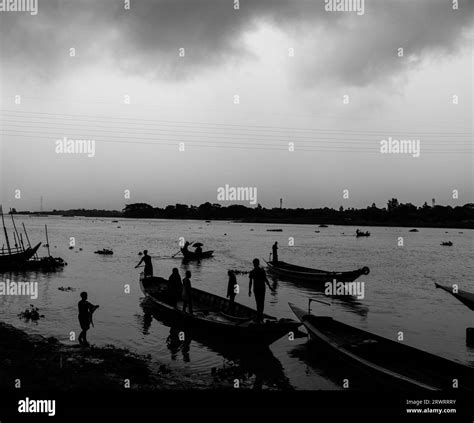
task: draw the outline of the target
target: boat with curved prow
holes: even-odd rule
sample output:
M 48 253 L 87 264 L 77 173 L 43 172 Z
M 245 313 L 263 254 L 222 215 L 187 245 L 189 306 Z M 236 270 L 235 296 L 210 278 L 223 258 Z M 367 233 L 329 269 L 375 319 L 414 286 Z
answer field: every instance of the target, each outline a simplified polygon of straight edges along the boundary
M 298 280 L 316 282 L 331 282 L 335 280 L 339 282 L 351 282 L 353 281 L 362 275 L 367 275 L 370 273 L 370 269 L 366 267 L 351 271 L 339 272 L 333 272 L 299 266 L 280 261 L 276 263 L 271 261 L 266 261 L 267 267 L 270 272 L 283 277 Z
M 292 310 L 308 331 L 311 340 L 318 342 L 321 347 L 328 349 L 344 360 L 358 367 L 376 379 L 382 380 L 396 390 L 400 389 L 404 392 L 409 391 L 442 391 L 447 392 L 453 389 L 457 391 L 474 391 L 474 368 L 427 352 L 387 338 L 366 331 L 341 322 L 330 317 L 314 315 L 289 303 Z M 454 388 L 452 380 L 457 380 L 458 384 Z
M 168 291 L 168 281 L 160 277 L 145 277 L 141 272 L 140 279 L 140 286 L 143 293 L 150 298 L 161 311 L 178 324 L 192 328 L 205 330 L 207 334 L 222 337 L 229 337 L 236 342 L 246 342 L 256 345 L 269 345 L 298 328 L 301 323 L 291 319 L 279 319 L 265 314 L 263 323 L 256 323 L 257 311 L 236 302 L 231 310 L 229 300 L 196 288 L 192 288 L 193 313 L 183 312 L 182 301 L 178 302 L 177 307 L 171 306 Z
M 0 269 L 8 269 L 15 268 L 24 264 L 34 256 L 37 252 L 42 242 L 40 242 L 33 247 L 29 247 L 23 250 L 18 248 L 12 249 L 9 251 L 12 253 L 8 253 L 4 248 L 0 252 Z

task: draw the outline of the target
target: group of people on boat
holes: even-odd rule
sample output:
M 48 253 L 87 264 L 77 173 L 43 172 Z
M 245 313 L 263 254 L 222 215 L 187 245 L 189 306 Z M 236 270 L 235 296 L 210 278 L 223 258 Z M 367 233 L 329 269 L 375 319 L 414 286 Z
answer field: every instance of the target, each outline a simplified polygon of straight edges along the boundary
M 193 308 L 191 278 L 191 273 L 188 269 L 185 274 L 185 278 L 182 281 L 178 268 L 173 268 L 172 273 L 168 279 L 168 291 L 169 304 L 177 308 L 179 300 L 182 300 L 184 312 L 193 313 Z M 271 286 L 267 278 L 265 270 L 261 268 L 259 259 L 255 258 L 253 261 L 253 268 L 249 274 L 249 297 L 252 297 L 252 287 L 256 302 L 257 312 L 257 322 L 263 322 L 266 286 L 272 291 L 274 290 Z M 228 270 L 228 278 L 227 292 L 226 296 L 229 300 L 229 312 L 233 313 L 235 306 L 235 299 L 239 291 L 236 275 L 234 271 Z M 135 267 L 136 269 L 143 263 L 145 264 L 144 277 L 153 277 L 153 269 L 152 262 L 147 250 L 145 250 L 141 259 Z M 277 242 L 273 247 L 273 257 L 278 259 L 277 250 Z

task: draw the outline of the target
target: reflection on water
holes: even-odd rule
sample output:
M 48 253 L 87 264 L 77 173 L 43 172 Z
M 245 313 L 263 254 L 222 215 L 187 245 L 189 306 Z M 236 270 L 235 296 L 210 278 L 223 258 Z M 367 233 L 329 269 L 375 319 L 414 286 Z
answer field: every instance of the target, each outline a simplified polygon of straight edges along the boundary
M 273 280 L 273 286 L 277 287 L 279 282 L 284 285 L 287 285 L 299 288 L 302 293 L 306 294 L 307 299 L 313 298 L 322 301 L 331 305 L 335 304 L 344 308 L 351 312 L 356 314 L 365 319 L 369 311 L 369 308 L 365 306 L 354 296 L 349 295 L 345 296 L 330 296 L 325 294 L 325 290 L 324 283 L 314 283 L 307 281 L 299 281 L 289 280 L 282 276 L 278 275 L 268 274 L 269 280 Z
M 143 334 L 148 336 L 153 318 L 159 323 L 169 327 L 169 334 L 165 342 L 174 362 L 180 354 L 184 362 L 188 363 L 192 361 L 191 354 L 194 344 L 198 348 L 202 345 L 225 359 L 221 366 L 214 366 L 211 371 L 215 378 L 232 381 L 237 378 L 243 386 L 249 386 L 255 389 L 270 388 L 282 390 L 293 389 L 285 374 L 281 362 L 276 358 L 268 347 L 256 346 L 245 344 L 233 343 L 228 339 L 213 336 L 205 330 L 178 326 L 157 308 L 149 298 L 143 298 L 140 304 L 143 311 L 143 316 L 141 320 L 143 325 Z
M 454 298 L 436 289 L 433 283 L 458 283 L 461 289 L 474 292 L 472 250 L 474 231 L 467 230 L 449 235 L 455 246 L 446 249 L 439 245 L 444 238 L 444 229 L 424 228 L 414 235 L 405 228 L 367 227 L 372 236 L 363 240 L 341 234 L 354 233 L 356 228 L 331 226 L 316 233 L 311 225 L 280 225 L 282 233 L 266 232 L 267 225 L 217 221 L 205 225 L 197 221 L 144 220 L 120 219 L 120 228 L 109 219 L 65 218 L 47 218 L 52 256 L 62 256 L 69 265 L 54 273 L 29 272 L 21 273 L 10 272 L 0 275 L 2 279 L 38 282 L 38 299 L 8 296 L 0 297 L 0 320 L 37 334 L 55 337 L 68 343 L 70 332 L 80 330 L 77 318 L 77 305 L 80 291 L 88 291 L 90 302 L 101 305 L 94 316 L 95 327 L 88 332 L 89 341 L 97 345 L 113 344 L 143 354 L 150 354 L 156 361 L 195 375 L 214 373 L 231 381 L 235 372 L 252 387 L 266 386 L 292 387 L 299 389 L 340 389 L 339 376 L 331 378 L 320 353 L 316 363 L 309 357 L 300 357 L 289 352 L 306 348 L 306 339 L 284 337 L 272 344 L 265 352 L 243 351 L 241 345 L 219 343 L 195 333 L 185 342 L 176 339 L 176 328 L 154 317 L 140 306 L 143 296 L 138 284 L 138 271 L 134 268 L 139 258 L 138 253 L 146 248 L 153 259 L 154 274 L 168 278 L 173 267 L 178 267 L 181 275 L 190 270 L 194 287 L 225 297 L 227 290 L 227 269 L 252 270 L 252 258 L 267 258 L 273 243 L 279 241 L 281 260 L 301 266 L 343 271 L 369 266 L 370 274 L 359 278 L 365 285 L 365 299 L 336 298 L 330 299 L 321 295 L 321 287 L 286 281 L 268 275 L 275 288 L 275 292 L 266 291 L 265 312 L 279 318 L 295 318 L 288 306 L 288 301 L 305 310 L 308 306 L 308 298 L 321 298 L 332 306 L 316 303 L 311 304 L 313 314 L 327 314 L 343 322 L 390 338 L 403 329 L 407 344 L 465 363 L 474 362 L 474 349 L 465 346 L 466 327 L 473 327 L 472 312 Z M 170 258 L 178 251 L 177 238 L 181 235 L 204 243 L 206 249 L 215 250 L 215 257 L 198 262 L 183 263 L 182 257 Z M 17 216 L 17 224 L 25 223 L 31 240 L 44 242 L 44 218 Z M 249 275 L 239 273 L 236 278 L 241 290 L 235 301 L 255 308 L 255 298 L 248 296 Z M 19 320 L 17 314 L 33 303 L 45 317 L 36 325 Z M 103 248 L 113 248 L 113 256 L 98 256 L 93 252 Z M 398 236 L 404 236 L 405 248 L 396 247 Z M 76 247 L 70 251 L 69 242 L 71 235 L 76 238 Z M 296 246 L 286 247 L 289 236 L 294 237 Z M 74 291 L 59 290 L 70 286 Z M 130 287 L 126 294 L 124 286 Z

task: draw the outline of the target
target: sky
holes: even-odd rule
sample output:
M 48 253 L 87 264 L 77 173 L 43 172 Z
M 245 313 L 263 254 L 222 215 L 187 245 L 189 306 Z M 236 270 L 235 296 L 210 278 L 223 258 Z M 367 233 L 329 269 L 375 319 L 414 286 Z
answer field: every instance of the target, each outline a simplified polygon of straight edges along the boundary
M 160 207 L 175 203 L 198 204 L 209 201 L 215 204 L 219 187 L 256 187 L 259 204 L 275 208 L 282 197 L 284 207 L 365 207 L 374 203 L 382 208 L 391 197 L 420 205 L 435 198 L 438 204 L 462 205 L 473 201 L 473 66 L 474 1 L 460 0 L 456 10 L 451 0 L 365 0 L 363 14 L 352 11 L 328 11 L 325 0 L 241 0 L 237 9 L 235 0 L 132 0 L 128 9 L 123 0 L 38 0 L 38 13 L 0 11 L 0 170 L 1 204 L 21 210 L 39 210 L 42 198 L 44 210 L 78 208 L 119 209 L 132 202 L 144 202 Z M 412 148 L 419 146 L 419 154 L 381 151 L 381 141 L 407 140 Z M 63 141 L 94 140 L 93 154 L 82 153 L 77 144 L 71 154 L 57 151 Z

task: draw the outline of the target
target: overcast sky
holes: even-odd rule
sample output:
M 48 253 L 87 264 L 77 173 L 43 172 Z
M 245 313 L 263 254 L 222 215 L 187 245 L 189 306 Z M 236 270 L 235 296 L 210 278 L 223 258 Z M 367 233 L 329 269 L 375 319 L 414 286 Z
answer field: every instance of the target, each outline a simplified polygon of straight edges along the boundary
M 451 0 L 365 0 L 364 14 L 325 11 L 325 0 L 242 0 L 237 11 L 232 0 L 132 0 L 130 10 L 125 10 L 123 0 L 39 0 L 37 16 L 24 12 L 0 12 L 1 86 L 1 171 L 2 203 L 7 207 L 38 210 L 42 196 L 45 209 L 84 208 L 120 209 L 128 202 L 146 202 L 159 207 L 175 203 L 198 204 L 206 201 L 217 202 L 217 189 L 226 185 L 257 188 L 258 202 L 267 207 L 278 206 L 281 197 L 286 207 L 363 207 L 373 202 L 383 207 L 389 198 L 420 204 L 435 197 L 437 203 L 457 205 L 473 202 L 472 126 L 474 1 L 459 0 L 459 10 L 453 10 Z M 388 138 L 420 140 L 420 156 L 380 153 L 380 141 Z M 57 154 L 58 138 L 95 140 L 95 154 Z M 453 199 L 452 190 L 458 190 L 460 199 Z M 21 190 L 21 199 L 15 199 L 15 190 Z M 130 199 L 124 198 L 124 190 L 130 190 Z M 350 198 L 342 198 L 347 188 Z

